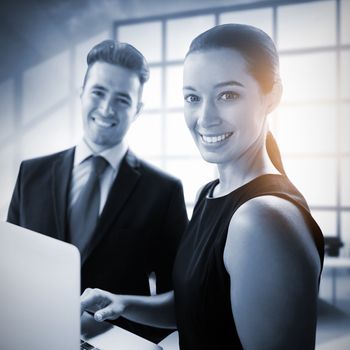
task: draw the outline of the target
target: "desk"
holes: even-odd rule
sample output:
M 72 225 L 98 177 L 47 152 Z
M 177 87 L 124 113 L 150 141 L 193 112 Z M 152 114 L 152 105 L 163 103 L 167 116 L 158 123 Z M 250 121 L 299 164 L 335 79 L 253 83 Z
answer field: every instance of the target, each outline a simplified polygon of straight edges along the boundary
M 160 346 L 164 349 L 162 350 L 179 350 L 179 344 L 178 331 L 175 331 L 169 335 L 158 344 Z
M 350 268 L 350 258 L 340 257 L 325 257 L 324 262 L 324 267 L 339 268 Z
M 336 338 L 321 344 L 317 344 L 315 348 L 317 350 L 347 350 L 349 349 L 350 339 L 350 335 L 346 335 L 339 338 L 338 337 Z
M 336 301 L 336 282 L 337 270 L 342 269 L 350 269 L 350 258 L 340 257 L 325 257 L 324 262 L 324 269 L 328 268 L 332 269 L 332 304 L 335 305 Z

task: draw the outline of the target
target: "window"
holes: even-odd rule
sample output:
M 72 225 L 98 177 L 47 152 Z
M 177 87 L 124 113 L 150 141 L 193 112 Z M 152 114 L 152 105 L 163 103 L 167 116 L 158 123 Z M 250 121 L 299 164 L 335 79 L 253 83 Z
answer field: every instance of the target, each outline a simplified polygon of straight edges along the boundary
M 315 48 L 331 46 L 336 44 L 336 2 L 332 0 L 330 1 L 320 1 L 289 5 L 282 6 L 278 6 L 277 11 L 277 33 L 278 46 L 280 50 L 308 48 Z
M 271 117 L 271 126 L 279 143 L 288 174 L 309 201 L 312 211 L 326 235 L 340 236 L 350 247 L 350 187 L 348 179 L 350 175 L 350 25 L 348 18 L 350 0 L 288 1 L 276 0 L 206 9 L 200 11 L 115 22 L 113 26 L 113 36 L 120 41 L 130 42 L 146 56 L 151 68 L 151 76 L 144 89 L 144 109 L 128 135 L 131 148 L 143 158 L 182 179 L 189 213 L 192 209 L 196 193 L 200 186 L 216 177 L 215 167 L 202 160 L 187 128 L 183 117 L 182 78 L 182 63 L 191 39 L 196 35 L 216 24 L 234 22 L 251 24 L 264 29 L 275 41 L 280 54 L 281 74 L 284 85 L 284 93 L 281 105 Z M 82 43 L 0 84 L 0 100 L 2 108 L 2 117 L 0 162 L 2 166 L 1 188 L 5 189 L 0 204 L 1 217 L 5 217 L 20 161 L 25 158 L 60 150 L 74 144 L 81 136 L 81 126 L 79 92 L 86 69 L 85 61 L 88 50 L 96 43 L 111 36 L 109 32 L 102 32 Z
M 279 143 L 287 171 L 291 179 L 300 189 L 308 200 L 314 215 L 326 235 L 339 236 L 350 245 L 350 187 L 347 180 L 350 176 L 350 29 L 346 14 L 350 9 L 350 0 L 322 0 L 288 3 L 281 1 L 255 3 L 202 10 L 197 13 L 185 13 L 114 23 L 116 39 L 132 43 L 143 52 L 151 65 L 151 77 L 145 88 L 145 109 L 136 124 L 140 123 L 138 136 L 130 139 L 131 147 L 137 149 L 139 155 L 182 179 L 189 213 L 192 209 L 196 192 L 199 187 L 216 176 L 215 167 L 202 160 L 186 127 L 183 116 L 182 79 L 182 63 L 191 39 L 196 35 L 214 25 L 233 22 L 250 24 L 261 28 L 273 38 L 280 53 L 281 75 L 284 86 L 284 94 L 280 107 L 271 117 L 271 127 Z M 148 40 L 142 40 L 140 33 L 147 33 Z
M 219 24 L 231 23 L 235 23 L 252 25 L 261 29 L 266 32 L 269 36 L 273 37 L 273 10 L 270 6 L 265 8 L 245 10 L 241 10 L 221 13 L 219 17 Z
M 188 49 L 191 41 L 195 36 L 208 29 L 215 25 L 215 19 L 213 15 L 206 15 L 204 16 L 200 16 L 170 19 L 166 21 L 166 52 L 165 56 L 167 60 L 183 60 Z
M 0 84 L 0 104 L 2 108 L 2 125 L 0 133 L 1 150 L 0 155 L 1 174 L 0 179 L 1 196 L 0 203 L 0 216 L 2 220 L 6 219 L 8 207 L 15 184 L 20 162 L 26 159 L 62 150 L 74 145 L 80 139 L 82 130 L 81 114 L 79 110 L 79 94 L 86 68 L 86 55 L 93 45 L 110 36 L 108 32 L 103 32 L 76 46 L 24 71 L 16 76 Z
M 215 167 L 204 162 L 200 156 L 198 151 L 186 126 L 182 110 L 183 106 L 182 85 L 182 71 L 183 59 L 188 49 L 191 39 L 201 32 L 215 25 L 216 17 L 212 14 L 192 16 L 173 16 L 168 18 L 148 19 L 126 23 L 115 23 L 115 35 L 117 40 L 132 44 L 144 54 L 150 65 L 150 79 L 145 85 L 143 97 L 144 109 L 137 121 L 132 127 L 128 135 L 128 140 L 131 147 L 138 155 L 182 180 L 189 214 L 192 209 L 197 190 L 203 184 L 215 178 Z M 145 40 L 146 36 L 150 40 Z

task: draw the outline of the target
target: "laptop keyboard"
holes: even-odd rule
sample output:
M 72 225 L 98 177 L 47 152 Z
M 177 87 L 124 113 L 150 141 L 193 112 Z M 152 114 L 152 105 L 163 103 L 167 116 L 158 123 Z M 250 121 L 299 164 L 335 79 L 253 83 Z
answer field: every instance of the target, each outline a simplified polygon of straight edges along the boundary
M 80 340 L 80 349 L 83 350 L 101 350 L 97 348 L 83 340 Z

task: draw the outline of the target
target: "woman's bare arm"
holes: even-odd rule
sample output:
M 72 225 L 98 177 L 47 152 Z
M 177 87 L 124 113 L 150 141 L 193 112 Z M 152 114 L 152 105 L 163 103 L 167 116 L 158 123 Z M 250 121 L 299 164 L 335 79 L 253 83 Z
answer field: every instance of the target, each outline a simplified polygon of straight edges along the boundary
M 251 200 L 238 209 L 231 221 L 224 253 L 224 262 L 231 279 L 231 302 L 233 315 L 240 339 L 245 349 L 314 349 L 316 322 L 316 311 L 318 288 L 318 280 L 320 269 L 320 260 L 315 246 L 303 217 L 297 207 L 288 201 L 272 196 L 265 196 Z

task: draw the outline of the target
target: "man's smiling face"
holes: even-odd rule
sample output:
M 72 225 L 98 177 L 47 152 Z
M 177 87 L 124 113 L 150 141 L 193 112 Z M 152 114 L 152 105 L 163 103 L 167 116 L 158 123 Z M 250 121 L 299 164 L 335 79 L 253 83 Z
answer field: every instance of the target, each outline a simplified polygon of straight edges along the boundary
M 124 67 L 119 66 L 97 61 L 89 69 L 81 96 L 81 100 L 84 132 L 84 138 L 91 146 L 102 150 L 113 146 L 121 142 L 125 136 L 132 122 L 136 119 L 141 105 L 140 101 L 141 97 L 142 87 L 137 74 L 131 70 Z

